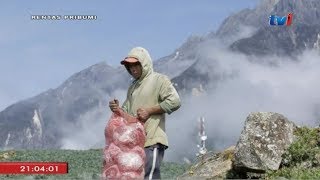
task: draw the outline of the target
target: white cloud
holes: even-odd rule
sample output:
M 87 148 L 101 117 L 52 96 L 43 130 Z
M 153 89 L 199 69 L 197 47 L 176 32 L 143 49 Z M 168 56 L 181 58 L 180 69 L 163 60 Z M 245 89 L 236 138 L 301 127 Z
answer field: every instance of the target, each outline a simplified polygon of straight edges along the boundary
M 124 90 L 116 90 L 114 93 L 102 100 L 100 100 L 104 102 L 100 106 L 94 107 L 90 110 L 80 115 L 80 118 L 78 119 L 76 124 L 67 124 L 69 125 L 64 124 L 61 128 L 63 128 L 64 136 L 62 140 L 62 149 L 80 149 L 99 148 L 103 148 L 105 144 L 104 130 L 110 117 L 111 117 L 111 112 L 108 106 L 108 102 L 115 98 L 119 100 L 120 106 L 124 102 L 126 93 Z
M 314 109 L 319 108 L 320 100 L 320 86 L 319 82 L 320 72 L 320 56 L 319 52 L 313 51 L 307 51 L 298 57 L 298 61 L 293 60 L 281 57 L 270 57 L 249 59 L 259 63 L 252 63 L 248 61 L 249 57 L 235 53 L 216 47 L 211 47 L 211 49 L 202 55 L 208 59 L 207 63 L 213 63 L 215 67 L 214 72 L 237 75 L 229 79 L 218 82 L 216 88 L 200 97 L 187 97 L 183 102 L 181 109 L 170 116 L 167 125 L 169 140 L 171 146 L 167 152 L 165 159 L 169 161 L 181 161 L 183 157 L 195 157 L 195 154 L 198 150 L 196 146 L 198 124 L 197 120 L 200 116 L 204 116 L 206 120 L 206 130 L 208 135 L 208 139 L 207 143 L 216 150 L 221 150 L 231 145 L 235 145 L 238 139 L 246 118 L 250 112 L 263 111 L 279 112 L 298 125 L 316 126 L 320 121 L 319 113 Z M 278 63 L 274 66 L 269 66 L 264 63 L 271 60 Z

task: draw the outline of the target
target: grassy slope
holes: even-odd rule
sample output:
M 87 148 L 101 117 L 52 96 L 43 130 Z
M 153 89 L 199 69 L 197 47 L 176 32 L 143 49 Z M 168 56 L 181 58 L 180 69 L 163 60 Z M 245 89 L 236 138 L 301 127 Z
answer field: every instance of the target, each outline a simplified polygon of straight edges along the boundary
M 320 179 L 320 128 L 312 128 L 302 127 L 297 129 L 294 133 L 296 136 L 296 141 L 290 145 L 290 146 L 287 150 L 283 155 L 282 168 L 276 171 L 271 171 L 267 172 L 267 179 L 274 179 L 280 177 L 291 179 Z
M 35 179 L 99 179 L 102 167 L 102 158 L 103 158 L 101 149 L 93 149 L 91 150 L 29 150 L 25 150 L 15 151 L 15 154 L 8 159 L 0 159 L 0 161 L 49 161 L 58 162 L 60 161 L 69 163 L 69 173 L 65 175 L 34 175 L 30 176 L 22 175 L 0 175 L 0 179 L 24 179 L 28 178 Z M 186 169 L 186 165 L 180 165 L 175 163 L 165 162 L 161 168 L 162 174 L 163 179 L 173 179 L 184 172 Z M 0 155 L 6 152 L 4 151 L 0 151 Z

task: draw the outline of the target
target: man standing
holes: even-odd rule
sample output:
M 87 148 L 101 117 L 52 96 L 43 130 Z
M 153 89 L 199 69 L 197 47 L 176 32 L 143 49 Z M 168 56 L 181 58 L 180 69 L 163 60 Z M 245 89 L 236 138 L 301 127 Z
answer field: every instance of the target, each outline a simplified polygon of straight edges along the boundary
M 145 179 L 160 179 L 160 166 L 163 160 L 164 152 L 168 147 L 168 140 L 165 131 L 165 113 L 171 114 L 171 113 L 180 108 L 180 99 L 176 90 L 167 76 L 154 72 L 153 69 L 152 60 L 147 50 L 141 47 L 136 47 L 131 50 L 127 56 L 121 63 L 126 68 L 128 72 L 134 79 L 134 80 L 128 90 L 126 99 L 121 108 L 126 112 L 132 115 L 137 116 L 140 121 L 144 123 L 144 127 L 146 132 L 146 141 L 144 145 L 147 159 L 145 170 Z M 119 106 L 119 102 L 117 100 L 109 101 L 109 106 L 111 111 L 115 111 Z

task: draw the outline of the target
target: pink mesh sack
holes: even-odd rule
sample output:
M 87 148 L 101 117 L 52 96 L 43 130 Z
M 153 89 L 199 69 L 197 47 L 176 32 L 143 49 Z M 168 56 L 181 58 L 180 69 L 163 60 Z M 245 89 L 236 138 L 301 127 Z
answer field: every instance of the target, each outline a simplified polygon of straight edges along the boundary
M 126 113 L 121 109 L 119 109 L 114 113 L 113 113 L 105 129 L 105 139 L 106 145 L 103 152 L 104 154 L 104 159 L 102 175 L 103 179 L 144 179 L 144 169 L 146 158 L 144 150 L 144 145 L 146 136 L 143 125 L 138 119 Z

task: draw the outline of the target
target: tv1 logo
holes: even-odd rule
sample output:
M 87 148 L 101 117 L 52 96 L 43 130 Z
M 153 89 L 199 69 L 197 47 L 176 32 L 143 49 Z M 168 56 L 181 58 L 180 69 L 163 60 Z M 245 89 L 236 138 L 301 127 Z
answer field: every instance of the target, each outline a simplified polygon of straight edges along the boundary
M 273 25 L 282 26 L 284 25 L 289 26 L 292 24 L 293 17 L 293 13 L 288 13 L 287 16 L 284 16 L 282 17 L 274 15 L 270 15 L 269 20 L 269 25 Z

